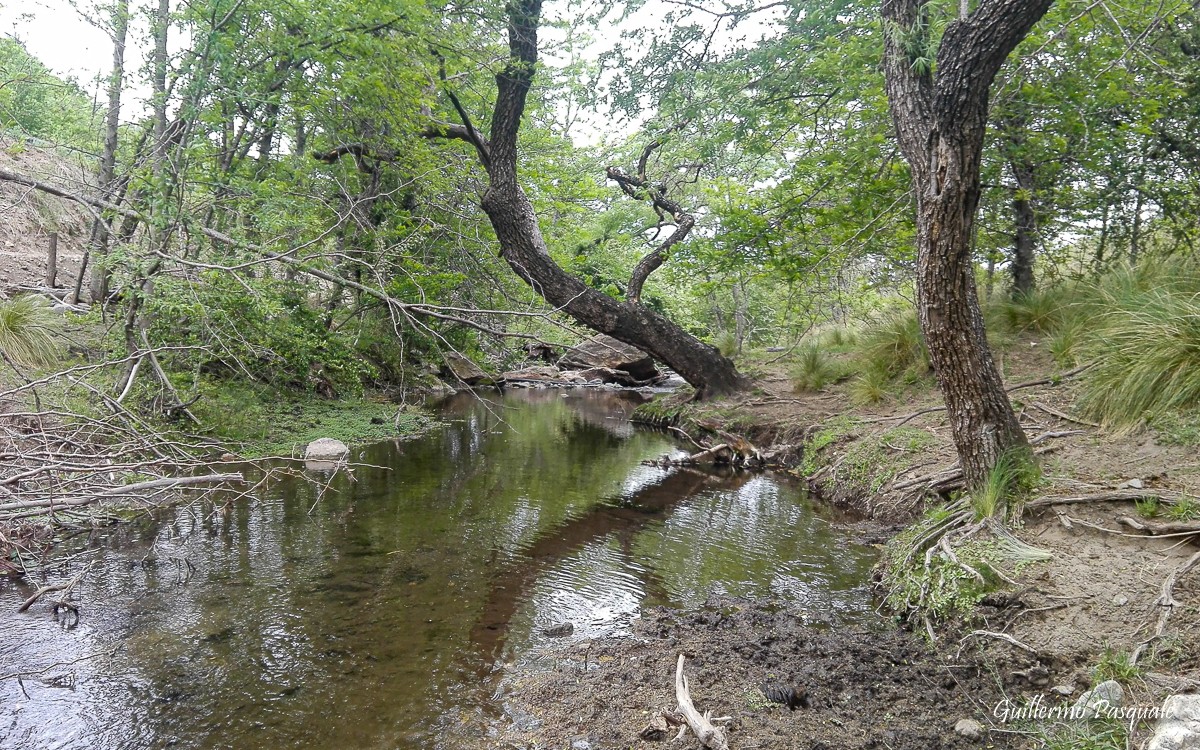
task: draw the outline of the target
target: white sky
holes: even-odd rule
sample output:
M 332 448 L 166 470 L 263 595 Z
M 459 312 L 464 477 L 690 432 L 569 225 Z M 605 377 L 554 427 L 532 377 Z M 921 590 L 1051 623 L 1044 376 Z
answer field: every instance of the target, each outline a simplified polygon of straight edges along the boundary
M 98 10 L 99 0 L 0 0 L 0 35 L 14 37 L 23 42 L 28 50 L 59 76 L 73 79 L 98 101 L 103 101 L 104 87 L 101 77 L 108 75 L 112 62 L 112 41 L 103 27 L 104 13 Z M 156 3 L 151 0 L 131 0 L 131 19 L 126 56 L 127 76 L 122 119 L 135 119 L 144 114 L 149 91 L 140 72 L 146 58 L 145 41 L 148 37 L 148 13 Z M 594 32 L 594 50 L 587 50 L 584 56 L 593 59 L 616 42 L 622 27 L 647 27 L 657 25 L 665 12 L 679 7 L 650 1 L 620 27 L 606 24 Z M 715 38 L 716 48 L 742 46 L 768 34 L 775 12 L 769 12 L 743 22 L 732 34 L 725 29 Z M 578 140 L 593 143 L 604 138 L 604 130 L 619 130 L 621 135 L 628 135 L 631 123 L 617 124 L 608 116 L 593 116 L 578 123 L 579 131 L 571 134 Z M 565 4 L 549 3 L 546 12 L 547 17 L 561 16 L 566 11 Z M 557 31 L 547 28 L 542 31 L 549 39 L 557 35 Z M 176 34 L 171 46 L 178 51 L 181 41 Z M 698 20 L 708 22 L 701 15 Z

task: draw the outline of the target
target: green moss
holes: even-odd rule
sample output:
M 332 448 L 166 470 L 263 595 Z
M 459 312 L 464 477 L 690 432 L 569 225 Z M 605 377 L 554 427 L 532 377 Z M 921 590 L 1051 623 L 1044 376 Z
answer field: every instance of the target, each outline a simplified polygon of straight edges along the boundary
M 335 400 L 325 400 L 253 385 L 237 384 L 227 381 L 216 385 L 208 383 L 201 386 L 201 398 L 191 407 L 208 435 L 230 445 L 244 456 L 291 455 L 316 438 L 333 437 L 348 443 L 364 443 L 417 434 L 432 424 L 429 416 L 391 403 L 366 397 Z

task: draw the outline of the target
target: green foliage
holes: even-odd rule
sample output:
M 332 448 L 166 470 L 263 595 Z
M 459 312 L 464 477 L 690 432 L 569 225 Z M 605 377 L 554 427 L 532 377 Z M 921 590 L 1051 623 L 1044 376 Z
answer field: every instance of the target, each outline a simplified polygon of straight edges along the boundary
M 1106 648 L 1103 652 L 1099 661 L 1092 671 L 1095 684 L 1109 680 L 1115 680 L 1124 684 L 1129 684 L 1141 677 L 1141 669 L 1133 659 L 1130 652 Z
M 892 380 L 886 370 L 874 366 L 870 366 L 852 379 L 849 389 L 849 394 L 852 402 L 857 405 L 873 405 L 881 402 L 889 396 Z
M 994 305 L 993 315 L 999 315 L 1009 329 L 1017 333 L 1030 332 L 1047 333 L 1061 328 L 1065 312 L 1064 308 L 1069 302 L 1063 288 L 1040 288 L 1028 294 L 1022 294 L 1002 301 Z
M 1165 511 L 1165 515 L 1172 520 L 1184 522 L 1200 519 L 1200 500 L 1189 496 L 1183 496 L 1177 501 L 1169 505 Z
M 892 539 L 885 550 L 882 584 L 886 593 L 886 603 L 890 609 L 904 616 L 928 617 L 933 620 L 946 620 L 971 617 L 976 606 L 987 594 L 997 588 L 999 581 L 991 571 L 997 555 L 994 543 L 972 541 L 959 545 L 955 550 L 956 562 L 939 553 L 930 555 L 926 566 L 924 552 L 910 554 L 914 543 L 933 526 L 942 521 L 935 516 L 928 516 L 925 521 L 913 525 Z M 964 565 L 978 571 L 984 578 L 982 582 L 965 569 Z
M 357 392 L 373 370 L 344 340 L 328 331 L 321 317 L 291 284 L 271 278 L 245 279 L 231 273 L 205 272 L 194 280 L 176 278 L 162 279 L 145 305 L 151 320 L 150 339 L 157 343 L 197 347 L 193 350 L 169 354 L 167 361 L 175 370 L 231 375 L 238 374 L 271 386 L 312 390 L 328 383 Z
M 739 349 L 736 335 L 730 331 L 723 330 L 717 333 L 713 339 L 713 344 L 724 357 L 732 357 L 736 355 Z
M 1174 445 L 1190 447 L 1200 447 L 1200 409 L 1176 411 L 1165 411 L 1156 413 L 1150 420 L 1150 424 L 1155 433 L 1156 441 L 1165 445 Z
M 50 364 L 60 356 L 61 348 L 56 338 L 61 329 L 62 317 L 53 311 L 46 300 L 38 296 L 28 295 L 0 301 L 0 350 L 16 364 L 33 367 Z
M 1158 516 L 1160 509 L 1160 502 L 1158 498 L 1146 498 L 1135 500 L 1135 507 L 1138 514 L 1147 519 L 1152 519 Z
M 1128 746 L 1128 731 L 1123 721 L 1112 719 L 1097 719 L 1084 722 L 1075 721 L 1057 723 L 1041 728 L 1036 734 L 1040 743 L 1038 747 L 1042 750 L 1125 750 Z
M 0 131 L 15 130 L 26 136 L 69 146 L 94 148 L 99 139 L 90 99 L 74 82 L 65 81 L 51 74 L 48 68 L 27 52 L 20 42 L 12 38 L 0 38 Z
M 795 364 L 791 372 L 791 380 L 794 390 L 798 392 L 821 390 L 824 386 L 841 378 L 844 373 L 843 367 L 817 342 L 807 342 L 798 348 Z

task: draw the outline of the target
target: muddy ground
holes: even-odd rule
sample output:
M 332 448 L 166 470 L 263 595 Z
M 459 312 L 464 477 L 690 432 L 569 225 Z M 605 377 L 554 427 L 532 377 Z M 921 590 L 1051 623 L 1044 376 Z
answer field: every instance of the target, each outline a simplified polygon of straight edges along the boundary
M 673 706 L 674 658 L 685 652 L 697 707 L 731 717 L 729 732 L 733 748 L 907 748 L 1044 746 L 1028 725 L 999 722 L 991 708 L 1004 698 L 1069 704 L 1098 680 L 1098 664 L 1132 652 L 1150 638 L 1163 610 L 1163 582 L 1200 550 L 1195 537 L 1156 538 L 1120 525 L 1120 517 L 1139 518 L 1132 501 L 1071 503 L 1027 509 L 1015 533 L 1023 541 L 1054 554 L 1051 560 L 1008 570 L 1015 583 L 987 596 L 969 619 L 936 625 L 935 644 L 883 617 L 864 625 L 811 625 L 812 615 L 768 603 L 716 602 L 698 612 L 648 611 L 630 638 L 561 648 L 540 662 L 511 670 L 503 680 L 508 719 L 495 726 L 487 747 L 552 748 L 634 748 L 666 746 L 638 737 L 654 713 Z M 706 424 L 748 436 L 759 447 L 790 455 L 797 475 L 811 478 L 815 493 L 860 515 L 847 531 L 862 540 L 882 544 L 940 498 L 897 488 L 955 465 L 954 452 L 943 411 L 909 416 L 941 404 L 931 384 L 919 385 L 874 408 L 852 407 L 842 384 L 811 395 L 794 393 L 783 366 L 764 365 L 758 370 L 758 391 L 735 401 L 706 406 L 689 416 L 690 429 Z M 1022 386 L 1011 394 L 1030 437 L 1040 437 L 1044 475 L 1033 500 L 1099 494 L 1133 486 L 1200 496 L 1200 456 L 1195 448 L 1159 444 L 1152 433 L 1118 436 L 1072 419 L 1073 381 Z M 1157 706 L 1167 694 L 1200 690 L 1200 569 L 1199 565 L 1177 581 L 1164 635 L 1148 645 L 1126 687 L 1133 705 Z M 1035 338 L 1016 341 L 1001 358 L 1009 387 L 1047 378 L 1058 371 Z M 767 702 L 760 686 L 769 679 L 805 688 L 811 707 L 793 710 Z M 854 416 L 853 426 L 815 455 L 803 453 L 821 428 L 847 415 Z M 955 724 L 963 718 L 979 721 L 985 733 L 976 740 L 955 734 Z M 892 430 L 901 421 L 930 438 L 903 444 Z M 1135 731 L 1132 748 L 1149 736 L 1149 724 Z M 855 460 L 875 467 L 870 476 L 852 468 Z
M 698 611 L 683 613 L 658 608 L 646 612 L 629 638 L 566 647 L 550 655 L 551 669 L 528 668 L 512 675 L 506 686 L 511 721 L 489 746 L 531 748 L 653 748 L 681 744 L 641 739 L 640 733 L 656 713 L 675 704 L 673 684 L 676 654 L 685 653 L 691 693 L 698 709 L 733 718 L 725 724 L 731 748 L 887 748 L 919 750 L 978 747 L 980 742 L 954 733 L 956 722 L 970 717 L 985 725 L 992 706 L 1004 697 L 996 677 L 967 659 L 940 658 L 917 637 L 880 620 L 867 624 L 813 624 L 801 614 L 761 603 L 714 600 Z M 793 709 L 765 699 L 764 682 L 804 692 L 804 704 Z M 992 732 L 985 745 L 998 748 L 1024 747 L 1023 736 L 1010 732 Z M 697 745 L 689 736 L 684 748 Z

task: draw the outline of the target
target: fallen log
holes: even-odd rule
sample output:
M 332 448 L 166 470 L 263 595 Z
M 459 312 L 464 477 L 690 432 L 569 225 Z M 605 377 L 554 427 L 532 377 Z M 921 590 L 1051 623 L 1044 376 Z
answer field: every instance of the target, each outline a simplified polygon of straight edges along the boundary
M 728 750 L 728 741 L 722 729 L 715 726 L 710 718 L 709 713 L 702 714 L 696 709 L 690 696 L 687 679 L 684 673 L 685 656 L 681 653 L 678 657 L 675 684 L 676 696 L 680 710 L 688 726 L 704 747 L 714 750 Z

